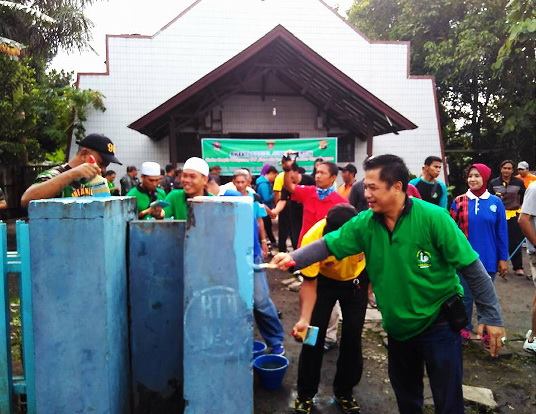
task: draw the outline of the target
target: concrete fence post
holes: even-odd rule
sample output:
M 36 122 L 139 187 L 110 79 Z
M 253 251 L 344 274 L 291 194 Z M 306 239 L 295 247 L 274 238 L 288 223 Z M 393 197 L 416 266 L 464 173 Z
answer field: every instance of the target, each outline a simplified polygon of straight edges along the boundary
M 252 331 L 253 282 L 252 264 L 253 218 L 251 199 L 242 197 L 205 197 L 193 202 L 192 213 L 187 225 L 185 244 L 184 269 L 184 384 L 185 414 L 236 413 L 246 414 L 253 412 L 253 380 L 251 366 L 253 329 Z
M 42 414 L 100 413 L 121 414 L 129 412 L 128 316 L 127 311 L 127 222 L 136 217 L 135 199 L 86 197 L 75 199 L 56 199 L 35 201 L 30 204 L 29 213 L 35 353 L 35 388 L 37 411 Z
M 183 406 L 182 395 L 183 377 L 182 373 L 183 343 L 183 266 L 185 221 L 174 221 L 136 220 L 129 223 L 129 266 L 130 332 L 132 383 L 134 395 L 133 412 L 180 413 Z

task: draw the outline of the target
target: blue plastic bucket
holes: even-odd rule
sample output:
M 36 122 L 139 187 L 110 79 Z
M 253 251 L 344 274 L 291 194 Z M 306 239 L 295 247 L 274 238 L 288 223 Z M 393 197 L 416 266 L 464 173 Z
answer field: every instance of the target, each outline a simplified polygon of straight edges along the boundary
M 267 346 L 264 342 L 256 340 L 254 340 L 253 345 L 253 358 L 251 359 L 254 359 L 264 354 L 267 348 Z
M 284 376 L 289 364 L 288 358 L 280 355 L 267 354 L 259 356 L 255 359 L 253 365 L 255 370 L 258 374 L 261 381 L 261 385 L 265 388 L 270 390 L 274 390 L 281 387 Z

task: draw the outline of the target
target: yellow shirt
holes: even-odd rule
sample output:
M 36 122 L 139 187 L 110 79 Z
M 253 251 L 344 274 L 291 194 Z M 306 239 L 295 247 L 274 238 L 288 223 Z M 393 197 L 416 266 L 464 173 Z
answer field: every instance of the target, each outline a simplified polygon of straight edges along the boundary
M 341 281 L 351 280 L 359 276 L 364 269 L 366 264 L 364 253 L 357 253 L 359 254 L 347 257 L 341 260 L 337 260 L 334 256 L 330 256 L 321 262 L 315 263 L 301 270 L 301 273 L 306 277 L 313 278 L 317 277 L 319 273 L 331 279 Z M 323 219 L 318 222 L 310 229 L 306 233 L 303 237 L 301 246 L 304 246 L 322 238 L 323 232 L 326 225 L 326 219 Z
M 274 181 L 273 187 L 273 191 L 276 191 L 281 192 L 283 188 L 284 184 L 284 171 L 277 175 Z

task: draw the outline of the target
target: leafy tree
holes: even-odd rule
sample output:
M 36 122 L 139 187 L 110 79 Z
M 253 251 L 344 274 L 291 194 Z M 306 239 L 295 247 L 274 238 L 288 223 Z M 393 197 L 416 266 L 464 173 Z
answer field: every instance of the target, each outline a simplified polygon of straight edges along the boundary
M 35 70 L 29 63 L 28 59 L 16 60 L 0 54 L 0 114 L 0 164 L 23 164 L 40 161 L 53 156 L 67 141 L 72 132 L 78 137 L 84 135 L 83 123 L 86 119 L 86 115 L 88 108 L 104 111 L 103 96 L 99 92 L 90 90 L 80 90 L 69 86 L 69 75 L 63 72 L 53 72 L 44 75 L 39 83 L 35 76 Z
M 16 3 L 4 1 L 0 2 L 0 36 L 15 40 L 27 46 L 27 54 L 32 57 L 32 63 L 44 65 L 48 62 L 57 54 L 59 47 L 69 50 L 80 49 L 86 47 L 90 39 L 91 21 L 82 13 L 85 7 L 92 4 L 96 0 L 22 0 Z
M 372 39 L 411 41 L 411 69 L 413 74 L 433 74 L 436 78 L 444 137 L 449 154 L 451 170 L 451 181 L 460 181 L 462 167 L 472 160 L 482 160 L 494 168 L 501 158 L 525 159 L 531 163 L 535 161 L 533 137 L 527 134 L 534 126 L 535 117 L 530 115 L 534 109 L 534 26 L 534 0 L 413 0 L 356 0 L 349 12 L 349 21 Z
M 501 80 L 502 92 L 505 98 L 500 104 L 500 110 L 504 120 L 502 124 L 502 135 L 514 141 L 514 146 L 520 149 L 519 155 L 523 158 L 529 156 L 532 161 L 536 160 L 534 133 L 536 129 L 536 10 L 536 0 L 510 0 L 507 6 L 507 18 L 506 22 L 507 36 L 498 54 L 497 60 L 493 66 L 496 78 Z
M 37 141 L 28 137 L 26 132 L 35 127 L 37 120 L 30 109 L 36 103 L 36 83 L 33 69 L 19 61 L 0 55 L 0 97 L 0 159 L 3 164 L 12 164 L 18 162 L 28 162 L 28 154 L 37 153 L 38 149 Z
M 70 86 L 71 75 L 64 72 L 46 71 L 47 65 L 60 46 L 67 50 L 86 47 L 89 37 L 90 22 L 83 14 L 83 8 L 95 0 L 36 0 L 15 2 L 0 1 L 0 42 L 5 46 L 0 52 L 0 161 L 4 164 L 22 164 L 46 160 L 61 161 L 67 141 L 74 134 L 77 138 L 84 134 L 83 124 L 88 108 L 104 111 L 103 96 L 98 92 L 90 90 L 80 90 Z M 13 44 L 24 44 L 23 60 L 13 57 Z

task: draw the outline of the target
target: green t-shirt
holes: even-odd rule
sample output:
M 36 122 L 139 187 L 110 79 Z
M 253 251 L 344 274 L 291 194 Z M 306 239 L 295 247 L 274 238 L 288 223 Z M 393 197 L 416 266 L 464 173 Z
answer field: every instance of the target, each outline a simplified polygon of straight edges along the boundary
M 465 267 L 478 259 L 478 255 L 472 248 L 467 239 L 445 209 L 418 199 L 413 198 L 406 201 L 406 207 L 391 234 L 385 226 L 381 215 L 374 214 L 372 210 L 364 211 L 336 231 L 327 234 L 324 238 L 329 250 L 338 260 L 364 251 L 367 263 L 367 272 L 373 286 L 379 308 L 382 314 L 384 329 L 397 340 L 406 340 L 419 334 L 432 324 L 437 316 L 444 301 L 456 293 L 463 295 L 463 290 L 456 272 L 457 268 Z
M 169 207 L 164 208 L 165 214 L 165 218 L 170 219 L 172 218 L 176 220 L 186 220 L 188 215 L 188 206 L 186 194 L 183 189 L 175 189 L 167 194 L 166 201 L 170 203 Z M 206 196 L 210 196 L 212 195 L 205 191 L 204 194 Z
M 127 194 L 127 196 L 131 196 L 136 198 L 137 209 L 138 213 L 148 208 L 151 202 L 151 198 L 149 194 L 143 190 L 139 185 L 135 187 L 131 188 Z M 156 200 L 164 200 L 166 197 L 165 191 L 160 188 L 156 188 L 155 192 Z M 148 215 L 143 218 L 146 220 L 152 219 L 151 215 Z
M 182 220 L 186 220 L 188 213 L 188 207 L 184 190 L 180 189 L 174 189 L 167 194 L 166 201 L 170 203 L 170 205 L 164 208 L 165 212 L 165 217 L 169 219 Z
M 118 193 L 119 192 L 113 181 L 112 182 L 108 181 L 107 184 L 111 195 L 120 195 L 118 194 L 114 194 L 114 192 Z

